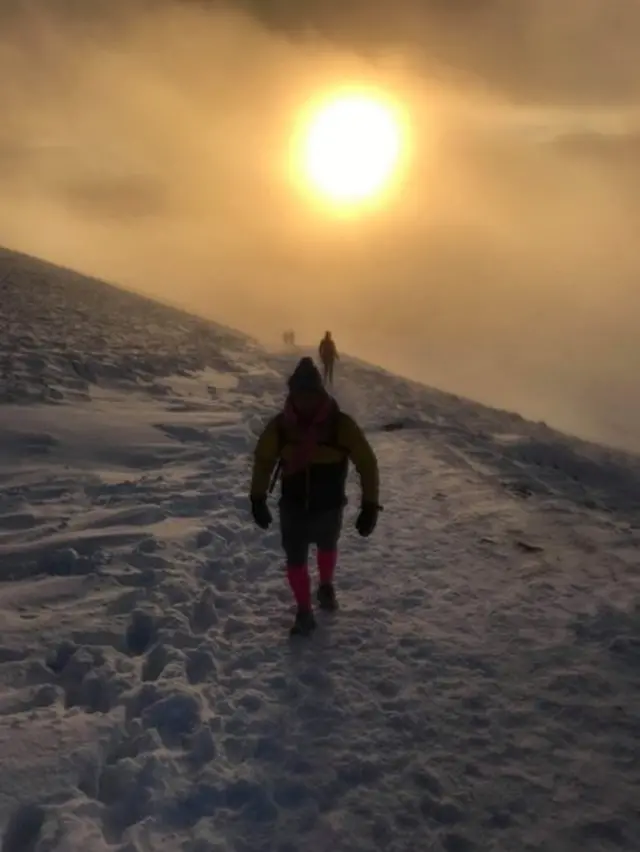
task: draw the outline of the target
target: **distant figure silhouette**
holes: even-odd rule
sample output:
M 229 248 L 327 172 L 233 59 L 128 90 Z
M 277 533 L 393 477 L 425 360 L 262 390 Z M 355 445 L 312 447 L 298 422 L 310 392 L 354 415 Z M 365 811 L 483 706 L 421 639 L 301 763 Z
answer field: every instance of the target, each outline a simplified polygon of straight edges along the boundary
M 321 362 L 323 366 L 323 377 L 324 383 L 333 385 L 334 371 L 335 360 L 339 360 L 338 352 L 330 331 L 326 331 L 325 335 L 319 346 L 319 354 Z

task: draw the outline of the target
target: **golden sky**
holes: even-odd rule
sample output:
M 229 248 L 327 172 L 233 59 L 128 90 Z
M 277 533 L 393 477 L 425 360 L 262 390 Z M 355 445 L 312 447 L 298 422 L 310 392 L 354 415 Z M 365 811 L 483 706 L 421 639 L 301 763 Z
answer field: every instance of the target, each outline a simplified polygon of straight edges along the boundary
M 533 415 L 573 424 L 600 423 L 617 408 L 625 419 L 640 364 L 640 259 L 636 244 L 640 225 L 638 20 L 632 0 L 510 0 L 376 4 L 347 2 L 261 2 L 261 12 L 237 13 L 237 4 L 146 2 L 52 0 L 19 4 L 0 5 L 0 242 L 175 302 L 273 341 L 289 326 L 309 341 L 331 327 L 342 347 L 439 386 Z M 403 116 L 401 168 L 382 194 L 351 217 L 340 217 L 294 177 L 292 165 L 301 118 L 319 103 L 336 98 L 345 87 L 371 90 Z

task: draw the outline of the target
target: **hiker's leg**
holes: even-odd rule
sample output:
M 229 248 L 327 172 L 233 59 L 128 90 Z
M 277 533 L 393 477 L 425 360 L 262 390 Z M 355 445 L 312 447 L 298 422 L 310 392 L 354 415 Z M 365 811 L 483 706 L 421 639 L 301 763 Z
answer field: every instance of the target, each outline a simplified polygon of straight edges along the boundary
M 305 516 L 283 505 L 280 509 L 280 521 L 281 541 L 286 560 L 287 578 L 299 610 L 307 611 L 311 609 L 311 601 L 310 580 L 308 570 L 309 531 Z
M 332 584 L 338 555 L 338 544 L 342 529 L 343 517 L 343 508 L 323 513 L 314 519 L 312 534 L 313 542 L 317 547 L 317 562 L 320 585 Z

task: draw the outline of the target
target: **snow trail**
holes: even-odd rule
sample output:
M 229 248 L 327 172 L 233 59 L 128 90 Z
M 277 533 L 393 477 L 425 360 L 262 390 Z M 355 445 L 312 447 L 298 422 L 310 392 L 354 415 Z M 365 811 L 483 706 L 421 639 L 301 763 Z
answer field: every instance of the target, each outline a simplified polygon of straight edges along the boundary
M 3 852 L 292 852 L 403 852 L 417 848 L 439 852 L 571 852 L 639 848 L 640 657 L 640 460 L 574 440 L 538 425 L 425 388 L 348 358 L 338 364 L 336 395 L 367 429 L 380 459 L 383 511 L 375 537 L 363 542 L 352 529 L 358 493 L 354 482 L 337 579 L 342 610 L 324 618 L 313 639 L 290 643 L 286 633 L 291 604 L 283 575 L 277 530 L 264 535 L 250 524 L 247 501 L 250 455 L 256 433 L 281 402 L 293 355 L 269 354 L 242 336 L 146 300 L 12 254 L 0 255 L 0 615 L 0 828 Z

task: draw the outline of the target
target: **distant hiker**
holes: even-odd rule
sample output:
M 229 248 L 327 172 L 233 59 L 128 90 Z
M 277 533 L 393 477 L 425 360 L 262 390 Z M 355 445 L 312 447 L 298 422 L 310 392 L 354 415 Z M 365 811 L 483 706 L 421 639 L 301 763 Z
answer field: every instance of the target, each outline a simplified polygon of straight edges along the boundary
M 339 359 L 336 346 L 330 331 L 326 331 L 325 335 L 319 346 L 319 354 L 323 367 L 323 378 L 325 385 L 329 383 L 333 385 L 334 362 Z
M 361 482 L 361 506 L 355 526 L 361 536 L 369 536 L 375 529 L 378 516 L 378 467 L 375 455 L 361 429 L 351 417 L 340 410 L 336 402 L 325 390 L 321 376 L 312 359 L 307 357 L 301 359 L 288 381 L 289 392 L 283 411 L 269 421 L 255 448 L 250 496 L 254 521 L 263 530 L 272 524 L 272 516 L 267 504 L 267 495 L 281 478 L 281 497 L 279 503 L 281 542 L 286 557 L 287 577 L 298 609 L 290 634 L 309 634 L 316 626 L 312 605 L 308 562 L 310 545 L 316 545 L 319 582 L 317 597 L 320 608 L 331 611 L 337 608 L 333 579 L 346 499 L 345 490 L 349 461 L 354 463 Z

